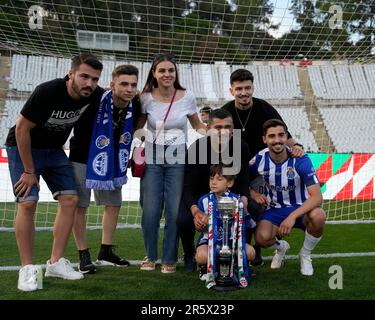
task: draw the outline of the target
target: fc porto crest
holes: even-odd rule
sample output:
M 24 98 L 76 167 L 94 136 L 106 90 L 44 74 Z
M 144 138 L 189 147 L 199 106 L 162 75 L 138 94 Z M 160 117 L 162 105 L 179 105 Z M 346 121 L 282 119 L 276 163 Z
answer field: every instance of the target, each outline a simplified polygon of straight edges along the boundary
M 108 157 L 107 153 L 103 152 L 100 152 L 94 159 L 92 165 L 92 167 L 95 173 L 100 176 L 104 176 L 107 174 L 108 168 Z
M 126 172 L 127 168 L 127 166 L 129 158 L 129 151 L 125 149 L 119 151 L 119 161 L 120 171 L 122 172 Z
M 127 145 L 130 143 L 131 139 L 131 134 L 128 132 L 124 133 L 124 134 L 120 136 L 120 140 L 119 142 L 124 144 Z
M 110 139 L 103 135 L 99 135 L 96 140 L 95 143 L 95 144 L 98 149 L 102 149 L 109 145 L 110 141 Z
M 288 179 L 294 179 L 295 177 L 295 172 L 293 168 L 294 167 L 289 167 L 287 168 L 287 172 L 286 174 Z

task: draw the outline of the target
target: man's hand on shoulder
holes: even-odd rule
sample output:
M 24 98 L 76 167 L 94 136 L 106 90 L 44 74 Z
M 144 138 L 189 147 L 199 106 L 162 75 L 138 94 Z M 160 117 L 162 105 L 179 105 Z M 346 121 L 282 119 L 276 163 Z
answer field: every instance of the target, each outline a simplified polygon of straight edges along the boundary
M 302 145 L 298 143 L 294 144 L 291 148 L 291 156 L 295 158 L 297 158 L 301 157 L 305 154 L 304 149 Z

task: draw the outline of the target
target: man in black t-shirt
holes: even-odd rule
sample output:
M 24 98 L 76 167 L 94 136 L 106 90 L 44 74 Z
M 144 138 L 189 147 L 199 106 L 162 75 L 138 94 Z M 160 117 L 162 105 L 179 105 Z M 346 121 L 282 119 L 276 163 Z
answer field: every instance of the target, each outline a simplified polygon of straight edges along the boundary
M 39 180 L 42 175 L 55 199 L 59 202 L 59 206 L 54 225 L 54 237 L 51 256 L 47 263 L 45 277 L 58 277 L 71 280 L 83 279 L 83 275 L 73 269 L 69 261 L 63 257 L 66 245 L 71 232 L 74 219 L 74 214 L 78 199 L 73 169 L 62 147 L 68 138 L 72 128 L 82 115 L 98 105 L 101 95 L 100 90 L 97 86 L 103 66 L 99 60 L 91 54 L 80 54 L 72 59 L 72 64 L 67 76 L 61 79 L 57 79 L 40 84 L 34 91 L 23 107 L 17 125 L 11 128 L 6 141 L 9 169 L 16 199 L 18 204 L 15 222 L 15 233 L 22 266 L 19 272 L 18 289 L 24 291 L 33 291 L 38 289 L 37 279 L 41 274 L 38 267 L 32 264 L 34 235 L 35 231 L 34 216 L 39 196 Z
M 264 100 L 253 97 L 254 87 L 253 83 L 254 78 L 251 72 L 245 69 L 238 69 L 233 72 L 230 77 L 230 91 L 235 99 L 221 107 L 231 113 L 235 129 L 240 129 L 242 138 L 247 142 L 250 152 L 249 156 L 251 160 L 258 152 L 267 147 L 263 141 L 263 124 L 270 119 L 278 119 L 283 120 L 274 107 Z M 251 197 L 249 200 L 249 209 L 255 220 L 262 213 L 263 207 L 251 199 L 258 197 L 261 192 L 262 183 L 258 180 L 253 182 L 252 188 L 250 189 Z M 293 157 L 299 157 L 304 154 L 303 147 L 293 139 L 289 132 L 287 132 L 288 136 L 287 144 L 291 149 L 291 153 Z M 257 256 L 253 264 L 261 264 L 262 260 L 260 256 L 260 251 L 259 246 L 254 246 Z M 251 235 L 247 235 L 247 241 L 251 241 Z
M 251 72 L 245 69 L 238 69 L 231 74 L 230 79 L 230 91 L 235 99 L 225 104 L 222 108 L 230 112 L 233 118 L 234 128 L 237 129 L 241 129 L 242 137 L 248 144 L 250 152 L 249 158 L 251 159 L 261 150 L 267 147 L 263 141 L 263 131 L 262 127 L 265 122 L 270 119 L 278 119 L 283 120 L 277 110 L 266 101 L 258 98 L 253 97 L 254 87 L 254 78 Z M 287 145 L 292 148 L 292 153 L 296 158 L 304 154 L 301 145 L 297 144 L 288 131 L 288 136 Z
M 79 201 L 75 216 L 73 231 L 80 258 L 79 270 L 83 273 L 95 273 L 96 268 L 91 259 L 85 236 L 86 224 L 85 216 L 90 203 L 91 189 L 87 188 L 85 184 L 90 145 L 94 125 L 98 125 L 94 114 L 88 114 L 79 121 L 74 128 L 74 134 L 70 140 L 70 153 L 69 157 L 72 162 L 76 178 Z M 141 113 L 141 107 L 138 95 L 135 97 L 137 91 L 138 75 L 138 70 L 135 66 L 129 65 L 120 65 L 115 68 L 112 73 L 112 80 L 110 86 L 112 91 L 113 103 L 113 113 L 112 117 L 113 125 L 113 140 L 109 139 L 109 143 L 113 143 L 114 156 L 118 154 L 119 144 L 120 139 L 128 145 L 132 143 L 132 135 L 127 135 L 126 140 L 122 134 L 126 121 L 132 121 L 134 129 Z M 117 256 L 113 251 L 112 241 L 117 224 L 122 201 L 122 188 L 118 187 L 113 190 L 94 190 L 96 204 L 105 206 L 103 215 L 102 242 L 98 258 L 97 264 L 104 265 L 128 266 L 130 262 Z M 86 122 L 85 129 L 82 129 L 81 122 Z M 132 106 L 132 113 L 129 114 L 130 101 Z

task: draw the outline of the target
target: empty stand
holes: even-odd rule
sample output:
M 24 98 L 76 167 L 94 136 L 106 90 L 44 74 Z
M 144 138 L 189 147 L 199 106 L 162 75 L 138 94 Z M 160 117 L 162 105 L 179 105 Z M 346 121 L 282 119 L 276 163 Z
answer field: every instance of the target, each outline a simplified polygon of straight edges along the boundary
M 304 145 L 305 150 L 309 152 L 319 152 L 318 147 L 310 128 L 310 124 L 305 110 L 300 107 L 277 107 L 277 110 L 287 125 L 289 131 L 295 140 Z
M 231 72 L 243 66 L 236 65 L 231 66 L 223 62 L 217 62 L 214 64 L 182 64 L 178 65 L 182 85 L 193 92 L 197 98 L 205 100 L 209 102 L 224 102 L 232 99 L 229 89 Z M 59 77 L 64 77 L 69 69 L 71 63 L 70 59 L 41 56 L 29 56 L 15 54 L 12 59 L 10 89 L 22 92 L 30 92 L 40 83 Z M 255 96 L 267 99 L 293 99 L 302 97 L 298 82 L 297 68 L 294 66 L 286 66 L 248 65 L 244 67 L 253 72 L 255 79 Z M 142 90 L 146 81 L 148 73 L 151 67 L 151 62 L 127 61 L 116 61 L 103 59 L 102 61 L 104 68 L 99 83 L 102 87 L 108 87 L 111 80 L 111 74 L 114 67 L 126 63 L 134 64 L 139 70 L 139 89 Z
M 357 99 L 375 99 L 375 90 L 373 90 L 373 85 L 375 82 L 375 65 L 358 65 L 331 65 L 309 66 L 308 70 L 314 93 L 315 96 L 320 99 L 335 99 L 339 100 L 346 99 L 350 100 Z
M 19 116 L 19 114 L 25 102 L 25 100 L 13 100 L 7 99 L 5 102 L 4 113 L 2 117 L 0 117 L 0 147 L 4 147 L 5 146 L 5 142 L 9 129 L 16 124 L 16 122 Z
M 375 153 L 375 132 L 374 128 L 375 118 L 375 107 L 336 107 L 319 107 L 326 128 L 336 148 L 336 151 L 342 153 L 349 153 L 353 152 L 358 153 Z
M 322 118 L 326 130 L 338 152 L 375 152 L 375 134 L 373 129 L 375 121 L 375 107 L 356 107 L 356 100 L 362 100 L 357 104 L 372 105 L 375 98 L 375 64 L 362 65 L 358 64 L 326 64 L 309 66 L 307 70 L 313 93 Z M 182 63 L 177 66 L 182 86 L 192 91 L 200 103 L 207 103 L 215 108 L 233 99 L 229 90 L 231 72 L 240 68 L 246 68 L 254 74 L 254 96 L 268 100 L 272 100 L 279 112 L 286 122 L 292 135 L 310 151 L 319 151 L 310 128 L 309 119 L 302 99 L 306 93 L 302 94 L 298 73 L 298 67 L 291 65 L 286 66 L 265 64 L 229 65 L 225 62 L 221 61 L 214 64 L 198 64 Z M 59 77 L 64 77 L 70 68 L 71 60 L 64 58 L 41 56 L 30 56 L 15 54 L 12 58 L 9 87 L 16 99 L 8 99 L 0 119 L 0 145 L 3 146 L 8 129 L 16 123 L 20 111 L 25 101 L 24 94 L 18 95 L 17 91 L 28 94 L 40 83 Z M 107 88 L 111 80 L 111 73 L 116 65 L 131 63 L 139 68 L 139 90 L 143 90 L 152 62 L 128 61 L 118 61 L 102 59 L 104 67 L 99 84 Z M 323 107 L 324 104 L 338 104 L 334 107 Z

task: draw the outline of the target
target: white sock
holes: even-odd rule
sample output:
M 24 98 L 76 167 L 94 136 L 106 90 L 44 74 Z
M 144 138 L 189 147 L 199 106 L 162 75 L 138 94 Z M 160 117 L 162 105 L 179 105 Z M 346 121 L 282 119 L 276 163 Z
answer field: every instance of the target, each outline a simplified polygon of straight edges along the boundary
M 304 241 L 303 246 L 300 251 L 301 254 L 310 255 L 312 250 L 314 249 L 321 239 L 323 237 L 321 236 L 318 238 L 315 237 L 308 233 L 306 229 L 305 231 L 305 237 Z

